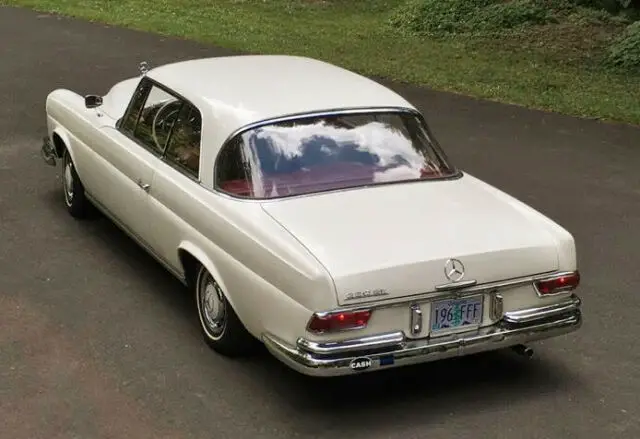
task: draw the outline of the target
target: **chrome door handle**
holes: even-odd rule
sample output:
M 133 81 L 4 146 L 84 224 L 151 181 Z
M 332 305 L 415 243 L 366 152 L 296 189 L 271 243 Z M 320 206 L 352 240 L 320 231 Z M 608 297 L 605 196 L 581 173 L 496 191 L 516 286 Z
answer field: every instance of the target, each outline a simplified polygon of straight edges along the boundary
M 144 183 L 143 183 L 141 179 L 138 179 L 137 183 L 139 187 L 143 189 L 146 192 L 148 192 L 150 188 L 150 184 Z

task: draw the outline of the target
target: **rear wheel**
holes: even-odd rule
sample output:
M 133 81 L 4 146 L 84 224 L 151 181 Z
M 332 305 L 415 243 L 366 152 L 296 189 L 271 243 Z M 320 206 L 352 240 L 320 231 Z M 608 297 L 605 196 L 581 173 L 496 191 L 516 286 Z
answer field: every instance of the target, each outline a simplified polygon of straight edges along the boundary
M 197 306 L 202 334 L 208 345 L 217 352 L 223 355 L 231 357 L 245 356 L 253 353 L 258 342 L 246 329 L 225 296 L 220 286 L 206 268 L 201 266 L 198 271 L 195 282 L 195 289 Z
M 84 187 L 81 182 L 76 171 L 71 156 L 66 148 L 63 153 L 62 166 L 62 177 L 65 205 L 69 213 L 76 218 L 87 218 L 90 208 L 90 203 L 86 197 Z

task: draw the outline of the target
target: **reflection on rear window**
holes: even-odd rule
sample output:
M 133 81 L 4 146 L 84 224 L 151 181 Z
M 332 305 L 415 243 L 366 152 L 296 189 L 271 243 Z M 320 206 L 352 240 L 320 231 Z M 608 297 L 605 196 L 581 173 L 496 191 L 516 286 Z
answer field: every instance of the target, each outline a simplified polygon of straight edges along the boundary
M 312 117 L 257 127 L 244 132 L 226 146 L 217 162 L 216 183 L 220 189 L 234 195 L 261 199 L 275 198 L 395 182 L 437 179 L 454 175 L 455 171 L 438 148 L 431 142 L 421 119 L 408 112 L 389 113 L 365 113 Z

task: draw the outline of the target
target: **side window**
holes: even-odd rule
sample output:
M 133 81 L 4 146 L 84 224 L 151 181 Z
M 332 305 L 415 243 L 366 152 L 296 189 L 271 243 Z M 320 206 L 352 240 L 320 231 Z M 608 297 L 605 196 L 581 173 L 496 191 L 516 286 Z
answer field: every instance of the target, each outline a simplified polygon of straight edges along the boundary
M 120 129 L 124 132 L 131 134 L 134 130 L 140 115 L 140 111 L 145 101 L 151 85 L 151 83 L 143 79 L 133 94 L 130 105 L 120 124 Z
M 149 148 L 154 152 L 161 154 L 163 153 L 174 123 L 182 106 L 182 101 L 171 94 L 158 87 L 153 85 L 149 91 L 133 133 L 133 137 Z
M 199 171 L 200 147 L 201 139 L 201 126 L 202 124 L 200 112 L 193 105 L 185 103 L 177 114 L 177 118 L 173 132 L 170 137 L 165 154 L 168 161 L 173 162 L 197 178 Z
M 239 138 L 227 145 L 219 152 L 219 156 L 216 162 L 215 177 L 215 185 L 218 189 L 236 196 L 250 196 L 252 191 L 247 171 L 248 165 L 244 157 L 242 146 L 242 140 L 240 136 Z

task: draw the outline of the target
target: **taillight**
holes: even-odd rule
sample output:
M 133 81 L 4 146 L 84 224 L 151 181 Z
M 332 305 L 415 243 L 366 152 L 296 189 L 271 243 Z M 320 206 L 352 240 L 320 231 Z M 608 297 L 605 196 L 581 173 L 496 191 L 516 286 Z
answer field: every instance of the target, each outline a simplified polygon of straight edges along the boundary
M 540 295 L 549 295 L 574 290 L 580 284 L 580 275 L 578 271 L 566 273 L 557 276 L 536 281 L 535 286 Z
M 314 314 L 310 320 L 308 326 L 308 330 L 316 333 L 335 332 L 353 329 L 358 329 L 366 327 L 371 316 L 371 311 L 367 310 L 360 310 L 358 311 Z

